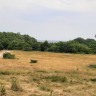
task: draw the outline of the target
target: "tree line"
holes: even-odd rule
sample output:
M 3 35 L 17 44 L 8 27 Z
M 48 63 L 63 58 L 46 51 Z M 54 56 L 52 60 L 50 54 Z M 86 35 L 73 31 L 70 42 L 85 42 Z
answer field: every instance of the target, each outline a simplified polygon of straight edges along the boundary
M 19 50 L 30 51 L 34 50 L 32 51 L 42 51 L 55 52 L 74 53 L 79 53 L 92 54 L 96 54 L 96 41 L 93 39 L 86 39 L 80 38 L 80 37 L 73 40 L 72 40 L 65 42 L 49 43 L 48 42 L 48 41 L 43 42 L 39 42 L 34 38 L 30 36 L 25 34 L 26 35 L 21 35 L 20 33 L 6 32 L 0 32 L 0 50 L 6 49 L 11 50 Z

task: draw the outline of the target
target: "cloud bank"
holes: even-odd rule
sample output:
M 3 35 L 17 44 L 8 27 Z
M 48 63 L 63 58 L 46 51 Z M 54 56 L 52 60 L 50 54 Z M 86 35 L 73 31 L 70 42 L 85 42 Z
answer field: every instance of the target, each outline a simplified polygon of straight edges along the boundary
M 0 31 L 7 31 L 20 32 L 23 34 L 28 34 L 38 39 L 51 40 L 66 40 L 73 39 L 77 37 L 92 38 L 94 38 L 94 36 L 96 32 L 95 30 L 96 30 L 95 26 L 96 24 L 96 0 L 0 0 Z

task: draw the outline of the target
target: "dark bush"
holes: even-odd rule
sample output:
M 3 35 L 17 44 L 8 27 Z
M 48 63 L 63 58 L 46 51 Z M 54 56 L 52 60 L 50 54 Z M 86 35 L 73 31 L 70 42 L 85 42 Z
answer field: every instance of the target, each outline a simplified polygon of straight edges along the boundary
M 91 81 L 96 82 L 96 78 L 92 79 L 90 79 Z
M 15 59 L 15 55 L 8 52 L 7 52 L 3 54 L 3 58 L 6 59 Z
M 96 68 L 96 64 L 92 64 L 88 66 L 91 68 Z
M 39 61 L 37 60 L 31 60 L 30 63 L 37 63 Z

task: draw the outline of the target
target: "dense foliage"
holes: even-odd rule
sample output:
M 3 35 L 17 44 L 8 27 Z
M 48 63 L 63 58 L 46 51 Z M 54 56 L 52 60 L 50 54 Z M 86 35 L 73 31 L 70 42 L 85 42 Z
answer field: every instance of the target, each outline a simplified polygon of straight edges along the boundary
M 73 53 L 84 53 L 88 54 L 91 53 L 95 54 L 96 52 L 96 41 L 93 39 L 86 39 L 80 38 L 80 37 L 70 41 L 65 42 L 49 43 L 47 42 L 49 41 L 41 42 L 37 42 L 37 40 L 35 38 L 31 37 L 28 35 L 21 35 L 20 33 L 4 32 L 0 32 L 0 50 L 4 49 L 15 50 L 19 50 L 30 51 L 35 50 L 42 51 L 57 52 Z
M 22 35 L 19 33 L 5 32 L 0 32 L 0 49 L 2 50 L 3 49 L 16 50 L 24 50 L 29 51 L 33 49 L 33 50 L 37 50 L 38 48 L 38 43 L 36 39 L 32 37 L 31 37 L 28 35 Z

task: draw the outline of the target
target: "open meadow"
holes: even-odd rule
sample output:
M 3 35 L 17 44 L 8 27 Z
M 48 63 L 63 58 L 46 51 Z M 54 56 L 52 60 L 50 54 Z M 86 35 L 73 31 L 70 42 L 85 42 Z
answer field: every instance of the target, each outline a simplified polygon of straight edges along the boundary
M 59 53 L 43 52 L 35 51 L 31 51 L 27 52 L 23 51 L 11 51 L 12 54 L 15 54 L 16 58 L 17 59 L 6 59 L 0 58 L 0 86 L 1 94 L 7 94 L 5 95 L 0 95 L 1 96 L 96 96 L 96 65 L 95 67 L 96 61 L 96 55 L 82 54 L 77 54 Z M 36 63 L 30 63 L 31 58 L 33 60 L 38 60 L 38 62 Z

